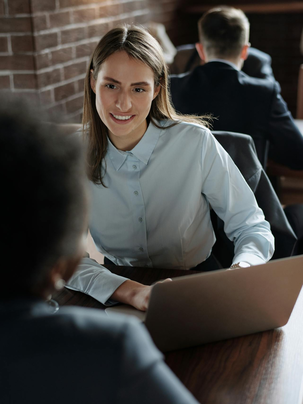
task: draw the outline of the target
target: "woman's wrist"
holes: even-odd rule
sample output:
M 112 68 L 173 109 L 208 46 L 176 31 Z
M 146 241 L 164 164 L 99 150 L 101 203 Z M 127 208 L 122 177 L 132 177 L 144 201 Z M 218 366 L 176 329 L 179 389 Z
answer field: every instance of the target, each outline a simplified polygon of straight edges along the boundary
M 133 306 L 140 310 L 144 311 L 147 309 L 150 293 L 151 287 L 131 280 L 126 280 L 123 284 L 119 286 L 113 294 L 112 293 L 111 299 L 115 300 L 119 302 Z

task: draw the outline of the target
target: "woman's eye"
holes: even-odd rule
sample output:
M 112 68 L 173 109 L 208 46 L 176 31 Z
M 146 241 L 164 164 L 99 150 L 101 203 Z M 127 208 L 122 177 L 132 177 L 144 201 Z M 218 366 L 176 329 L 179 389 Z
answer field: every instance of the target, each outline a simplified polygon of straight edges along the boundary
M 117 87 L 113 84 L 106 84 L 105 87 L 110 89 L 114 89 Z
M 144 92 L 145 90 L 142 88 L 135 88 L 134 91 L 140 93 Z

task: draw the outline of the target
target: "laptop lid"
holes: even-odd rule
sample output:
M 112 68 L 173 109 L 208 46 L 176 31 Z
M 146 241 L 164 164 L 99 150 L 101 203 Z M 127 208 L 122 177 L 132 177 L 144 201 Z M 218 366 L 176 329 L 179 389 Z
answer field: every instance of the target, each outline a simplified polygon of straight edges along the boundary
M 152 290 L 149 306 L 145 322 L 146 326 L 159 349 L 163 351 L 169 351 L 264 331 L 283 326 L 287 323 L 303 284 L 303 255 L 271 261 L 261 265 L 230 270 L 222 270 L 174 278 L 172 282 L 156 284 Z
M 142 312 L 130 306 L 122 305 L 110 307 L 105 310 L 108 315 L 117 313 L 130 315 L 134 315 L 145 323 L 155 343 L 163 352 L 241 336 L 280 327 L 287 323 L 299 294 L 303 283 L 303 255 L 299 256 L 274 260 L 262 265 L 230 270 L 222 270 L 173 278 L 172 282 L 156 284 L 152 290 L 148 311 Z

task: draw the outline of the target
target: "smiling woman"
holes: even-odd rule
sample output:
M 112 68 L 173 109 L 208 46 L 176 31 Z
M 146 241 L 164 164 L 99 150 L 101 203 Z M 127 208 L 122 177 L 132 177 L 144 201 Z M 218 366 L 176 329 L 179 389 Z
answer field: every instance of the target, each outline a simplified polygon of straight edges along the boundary
M 91 85 L 92 89 L 96 95 L 96 109 L 101 119 L 108 129 L 108 137 L 118 150 L 131 150 L 140 140 L 144 134 L 147 128 L 147 118 L 151 107 L 151 103 L 158 94 L 160 90 L 160 84 L 155 85 L 153 72 L 151 68 L 142 62 L 131 57 L 124 51 L 119 51 L 108 57 L 102 65 L 95 80 L 93 70 L 91 70 Z
M 170 102 L 170 97 L 168 91 L 168 74 L 161 47 L 156 39 L 143 29 L 136 27 L 123 26 L 111 30 L 100 40 L 93 53 L 86 76 L 83 119 L 83 123 L 89 139 L 89 158 L 91 179 L 95 182 L 103 184 L 103 160 L 105 156 L 109 138 L 116 146 L 117 136 L 120 140 L 121 150 L 131 150 L 144 134 L 150 121 L 157 125 L 157 121 L 168 119 L 175 121 L 179 121 L 181 117 L 176 113 Z M 183 120 L 208 126 L 203 117 L 188 116 L 181 118 Z M 126 119 L 121 128 L 117 126 Z
M 168 87 L 168 74 L 160 45 L 148 32 L 140 28 L 123 26 L 110 31 L 101 39 L 94 52 L 86 75 L 83 123 L 83 131 L 88 143 L 88 168 L 92 192 L 92 206 L 89 229 L 98 251 L 108 260 L 116 265 L 147 267 L 212 270 L 221 267 L 211 253 L 215 238 L 210 216 L 210 205 L 225 222 L 225 232 L 235 245 L 234 264 L 246 266 L 266 262 L 273 255 L 273 237 L 253 194 L 231 159 L 210 133 L 202 117 L 180 115 L 172 108 Z M 111 273 L 89 258 L 84 258 L 77 272 L 69 283 L 69 287 L 87 293 L 106 305 L 110 305 L 117 301 L 129 304 L 141 310 L 147 309 L 151 288 Z

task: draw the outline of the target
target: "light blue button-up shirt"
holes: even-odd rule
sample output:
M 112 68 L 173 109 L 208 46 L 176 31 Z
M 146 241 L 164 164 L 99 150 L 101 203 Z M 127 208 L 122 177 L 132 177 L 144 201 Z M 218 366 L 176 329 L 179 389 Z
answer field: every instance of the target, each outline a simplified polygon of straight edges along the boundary
M 128 266 L 188 269 L 194 267 L 205 260 L 210 254 L 215 238 L 210 216 L 210 205 L 224 222 L 226 235 L 235 243 L 235 254 L 233 262 L 246 261 L 252 265 L 267 262 L 274 252 L 274 241 L 269 224 L 264 218 L 262 210 L 258 207 L 253 193 L 230 157 L 216 140 L 208 129 L 196 124 L 183 123 L 167 128 L 172 122 L 162 121 L 159 128 L 151 124 L 138 144 L 130 151 L 119 151 L 110 141 L 104 163 L 106 171 L 104 178 L 105 186 L 92 184 L 92 202 L 90 222 L 90 232 L 98 250 L 117 265 Z M 69 283 L 69 287 L 85 292 L 105 304 L 116 288 L 124 282 L 125 278 L 113 274 L 90 258 L 84 258 L 78 270 Z

